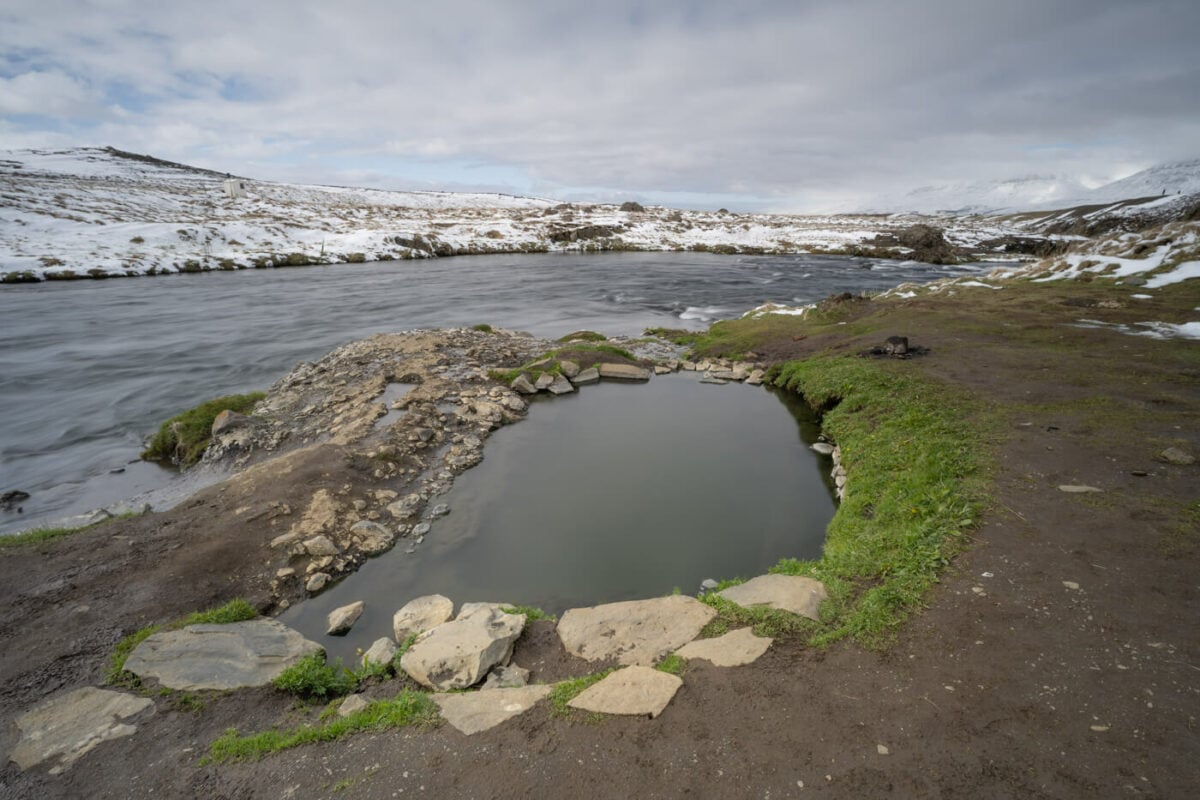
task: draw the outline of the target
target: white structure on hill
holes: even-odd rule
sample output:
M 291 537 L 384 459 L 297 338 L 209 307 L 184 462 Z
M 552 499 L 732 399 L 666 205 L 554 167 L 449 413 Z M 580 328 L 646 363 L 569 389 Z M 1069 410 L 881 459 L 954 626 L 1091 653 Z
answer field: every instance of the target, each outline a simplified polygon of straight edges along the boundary
M 234 199 L 246 197 L 246 182 L 242 179 L 229 177 L 223 181 L 223 191 L 229 198 Z

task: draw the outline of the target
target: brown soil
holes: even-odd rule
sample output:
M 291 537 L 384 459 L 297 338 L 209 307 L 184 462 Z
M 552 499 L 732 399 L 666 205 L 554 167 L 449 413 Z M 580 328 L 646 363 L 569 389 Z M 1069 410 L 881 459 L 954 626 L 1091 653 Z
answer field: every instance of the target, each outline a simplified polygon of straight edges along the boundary
M 545 704 L 497 729 L 466 738 L 448 726 L 357 735 L 332 744 L 302 747 L 250 764 L 198 766 L 210 742 L 229 726 L 248 732 L 316 717 L 272 689 L 208 697 L 201 712 L 178 710 L 163 696 L 132 737 L 105 743 L 58 777 L 8 764 L 0 776 L 0 795 L 16 798 L 99 797 L 626 798 L 724 797 L 965 798 L 1194 797 L 1200 782 L 1200 586 L 1197 582 L 1200 465 L 1176 466 L 1155 458 L 1168 445 L 1200 453 L 1200 346 L 1065 326 L 1082 313 L 1060 302 L 1068 293 L 1102 290 L 1055 286 L 1043 289 L 962 292 L 960 298 L 853 304 L 840 326 L 799 339 L 782 327 L 756 351 L 777 360 L 830 349 L 856 353 L 894 333 L 932 351 L 904 365 L 967 389 L 999 408 L 1006 423 L 997 434 L 993 502 L 970 547 L 886 651 L 874 652 L 844 641 L 821 652 L 783 641 L 748 668 L 721 669 L 690 662 L 680 693 L 658 719 L 554 717 Z M 123 633 L 243 594 L 261 598 L 263 575 L 273 572 L 268 530 L 211 525 L 226 487 L 214 487 L 170 512 L 111 524 L 49 544 L 1 554 L 0 751 L 12 749 L 16 715 L 62 689 L 100 683 L 107 654 Z M 590 669 L 562 653 L 548 624 L 536 623 L 519 643 L 514 660 L 548 681 Z M 1200 299 L 1191 287 L 1172 308 L 1089 309 L 1085 316 L 1113 321 L 1165 318 Z M 306 458 L 285 481 L 342 480 L 335 463 L 320 473 Z M 1102 494 L 1068 495 L 1056 488 L 1071 482 L 1101 487 Z M 386 697 L 397 685 L 379 682 L 367 693 Z M 270 491 L 287 496 L 279 476 Z

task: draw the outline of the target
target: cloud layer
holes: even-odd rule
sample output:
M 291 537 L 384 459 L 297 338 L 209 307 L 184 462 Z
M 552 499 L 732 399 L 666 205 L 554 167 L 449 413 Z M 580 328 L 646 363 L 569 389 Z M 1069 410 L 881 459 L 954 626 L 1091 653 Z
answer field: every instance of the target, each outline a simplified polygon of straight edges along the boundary
M 687 204 L 814 210 L 933 183 L 1056 172 L 1101 182 L 1162 160 L 1196 156 L 1200 139 L 1200 6 L 1190 0 L 947 2 L 604 2 L 274 2 L 147 3 L 118 0 L 16 0 L 0 11 L 0 148 L 102 143 L 256 177 L 411 188 L 485 188 L 581 199 L 627 197 Z

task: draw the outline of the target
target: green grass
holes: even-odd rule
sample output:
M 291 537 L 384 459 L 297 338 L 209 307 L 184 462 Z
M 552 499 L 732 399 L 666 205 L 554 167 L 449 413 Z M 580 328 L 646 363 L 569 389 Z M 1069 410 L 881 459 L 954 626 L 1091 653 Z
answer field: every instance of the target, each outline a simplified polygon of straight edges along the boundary
M 309 699 L 336 697 L 348 694 L 356 689 L 360 681 L 360 677 L 339 662 L 335 664 L 327 664 L 324 653 L 315 653 L 301 659 L 281 672 L 272 682 L 275 688 Z
M 471 326 L 471 330 L 481 332 L 490 333 L 494 332 L 493 327 L 489 324 L 481 323 Z
M 719 612 L 701 631 L 700 638 L 715 638 L 738 628 L 752 627 L 754 634 L 761 637 L 782 638 L 801 636 L 810 637 L 823 630 L 820 624 L 791 612 L 763 607 L 744 608 L 712 592 L 705 595 L 701 600 Z M 719 590 L 736 582 L 723 582 Z
M 985 501 L 989 458 L 985 438 L 998 421 L 968 395 L 908 371 L 903 364 L 874 362 L 862 359 L 828 357 L 784 364 L 777 372 L 776 385 L 802 394 L 813 407 L 826 410 L 822 427 L 839 444 L 848 477 L 848 492 L 829 526 L 822 559 L 808 562 L 783 559 L 772 572 L 812 576 L 823 581 L 831 596 L 821 609 L 823 628 L 812 640 L 819 645 L 849 636 L 869 646 L 885 646 L 899 625 L 914 611 L 954 555 L 964 548 L 968 531 L 975 526 Z
M 600 342 L 605 341 L 609 338 L 598 332 L 587 330 L 580 330 L 568 334 L 559 338 L 557 341 L 561 343 L 580 342 Z
M 171 461 L 182 466 L 188 466 L 198 461 L 210 443 L 213 421 L 224 409 L 240 413 L 249 413 L 257 402 L 266 396 L 261 391 L 246 394 L 226 396 L 207 401 L 164 422 L 141 457 L 146 460 Z
M 124 513 L 116 514 L 91 524 L 78 527 L 51 527 L 37 528 L 6 536 L 0 536 L 0 550 L 47 542 L 97 527 L 111 522 L 118 519 L 126 519 L 139 515 L 133 511 Z
M 511 614 L 524 614 L 527 622 L 538 620 L 556 620 L 557 616 L 549 614 L 541 609 L 536 607 L 524 605 L 518 605 L 514 606 L 502 606 L 501 611 Z
M 675 653 L 671 653 L 664 657 L 655 665 L 655 669 L 677 676 L 682 676 L 686 669 L 687 665 L 687 660 Z
M 330 718 L 315 726 L 304 726 L 287 730 L 273 729 L 243 736 L 236 729 L 230 728 L 210 746 L 209 754 L 202 760 L 202 764 L 217 764 L 229 762 L 256 761 L 268 755 L 287 749 L 311 743 L 335 741 L 345 736 L 362 731 L 376 732 L 415 725 L 433 725 L 438 719 L 437 708 L 427 693 L 403 690 L 394 699 L 374 702 L 362 710 L 344 717 Z
M 251 604 L 241 598 L 235 598 L 224 605 L 200 612 L 195 612 L 165 624 L 154 624 L 146 626 L 123 638 L 114 649 L 105 671 L 105 684 L 137 689 L 141 685 L 140 680 L 136 675 L 125 670 L 125 663 L 132 651 L 148 637 L 163 630 L 174 630 L 194 624 L 225 624 L 253 619 L 259 615 Z
M 589 675 L 561 681 L 553 685 L 550 695 L 552 716 L 561 717 L 568 716 L 572 710 L 568 705 L 569 702 L 588 688 L 601 680 L 614 670 L 610 669 Z
M 488 374 L 492 379 L 505 384 L 511 383 L 521 373 L 529 374 L 534 381 L 541 373 L 556 374 L 561 373 L 560 359 L 574 360 L 589 354 L 604 354 L 621 358 L 630 363 L 637 363 L 636 358 L 627 350 L 609 344 L 596 344 L 583 342 L 571 344 L 565 347 L 552 350 L 539 356 L 519 367 L 508 370 L 493 370 Z

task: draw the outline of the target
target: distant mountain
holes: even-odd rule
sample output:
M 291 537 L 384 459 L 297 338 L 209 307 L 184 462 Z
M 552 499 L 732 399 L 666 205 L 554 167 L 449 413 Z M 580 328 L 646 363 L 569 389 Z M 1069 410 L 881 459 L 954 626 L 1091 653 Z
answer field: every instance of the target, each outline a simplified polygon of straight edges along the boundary
M 1189 160 L 1160 164 L 1093 190 L 1087 194 L 1087 202 L 1096 203 L 1115 202 L 1120 200 L 1161 195 L 1191 194 L 1200 193 L 1200 158 Z
M 900 197 L 886 198 L 871 207 L 870 211 L 886 213 L 952 213 L 956 214 L 985 213 L 1006 209 L 1041 207 L 1086 193 L 1089 189 L 1076 179 L 1062 175 L 1034 175 L 1015 179 L 969 182 L 919 187 Z
M 1040 175 L 1014 179 L 924 186 L 898 197 L 884 198 L 867 209 L 879 213 L 945 213 L 960 214 L 1035 211 L 1115 203 L 1119 201 L 1160 196 L 1200 194 L 1200 158 L 1188 160 L 1161 164 L 1099 187 L 1089 188 L 1077 179 L 1063 175 Z

